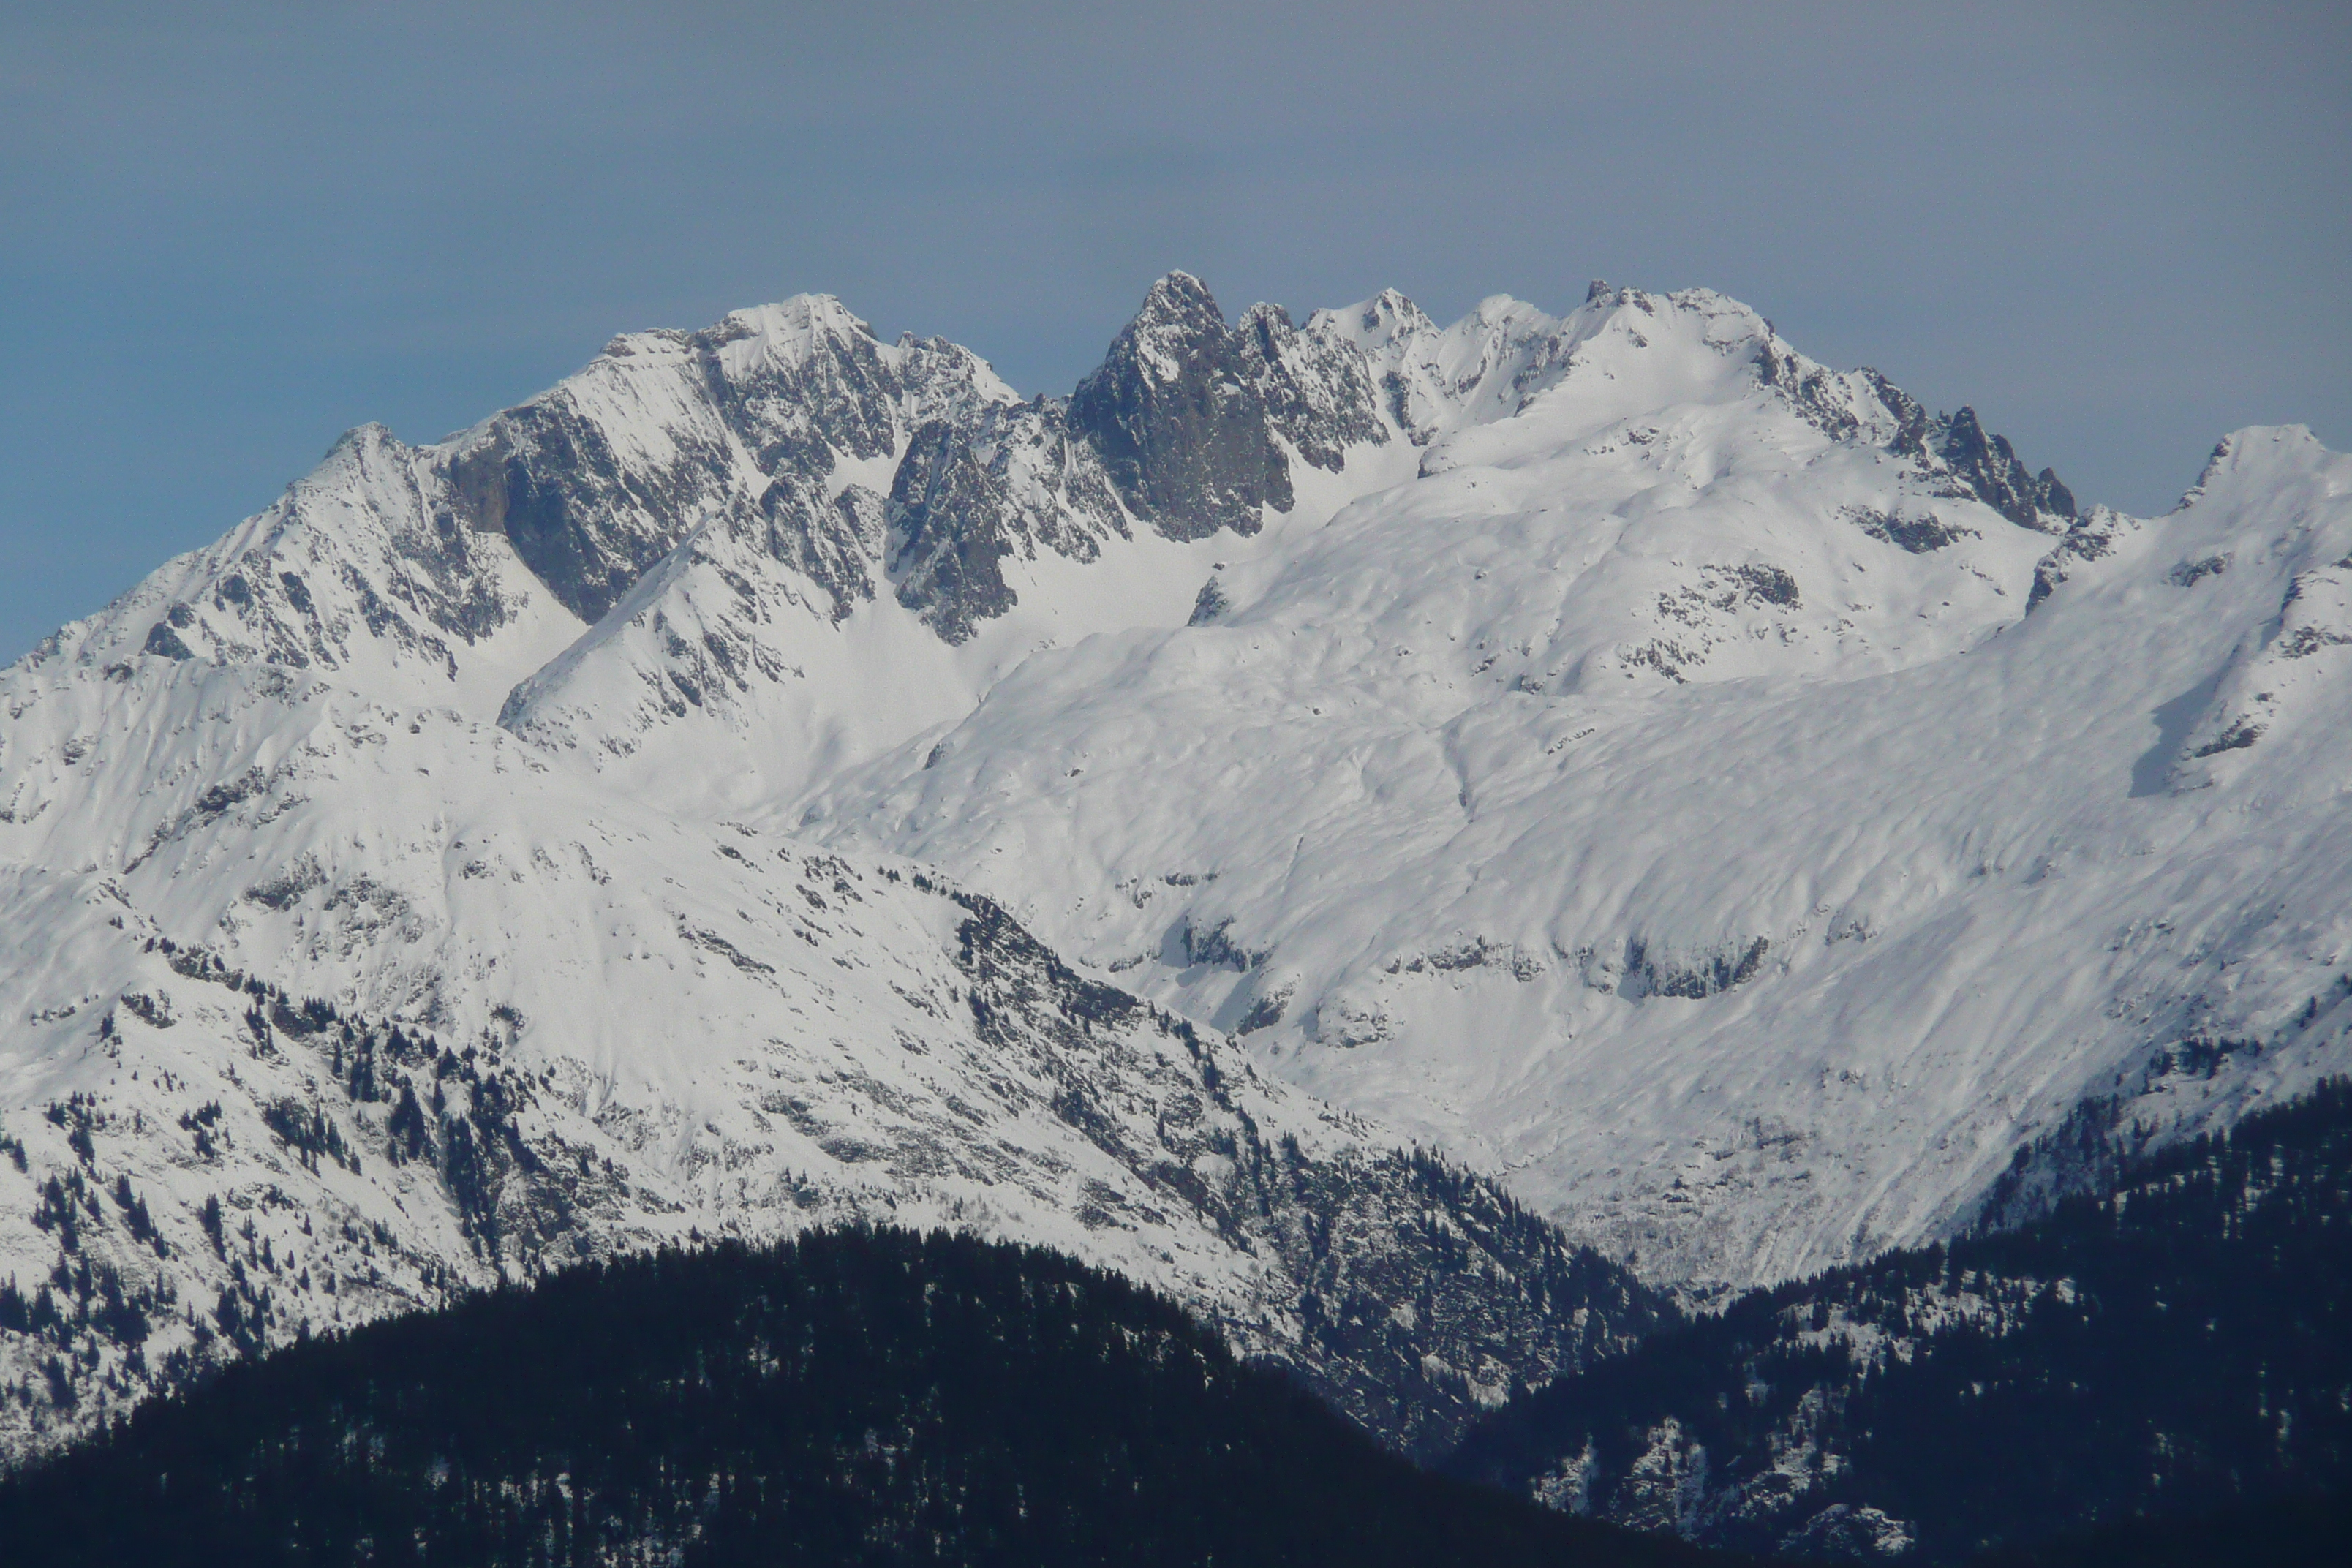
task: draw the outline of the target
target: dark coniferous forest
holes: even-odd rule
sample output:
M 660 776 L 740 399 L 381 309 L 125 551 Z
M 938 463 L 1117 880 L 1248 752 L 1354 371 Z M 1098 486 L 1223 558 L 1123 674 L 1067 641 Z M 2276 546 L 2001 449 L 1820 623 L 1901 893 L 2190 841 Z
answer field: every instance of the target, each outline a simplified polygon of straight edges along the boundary
M 1800 1550 L 1797 1525 L 1841 1504 L 1909 1523 L 1911 1562 L 1951 1563 L 1990 1550 L 2036 1563 L 2302 1562 L 2315 1541 L 2352 1552 L 2345 1511 L 2322 1500 L 2352 1486 L 2352 1082 L 2333 1079 L 2304 1099 L 2248 1118 L 2228 1134 L 2120 1157 L 2110 1191 L 2065 1198 L 2038 1219 L 1767 1290 L 1518 1401 L 1469 1437 L 1449 1466 L 1455 1473 L 1750 1551 Z M 2219 1512 L 2220 1520 L 2192 1528 L 2175 1521 Z
M 1247 1365 L 1171 1301 L 1054 1253 L 941 1235 L 837 1229 L 764 1249 L 735 1244 L 599 1263 L 233 1366 L 186 1394 L 147 1405 L 103 1438 L 0 1484 L 0 1562 L 12 1568 L 204 1565 L 964 1564 L 1658 1564 L 1737 1562 L 1727 1552 L 2016 1568 L 2186 1568 L 2322 1563 L 2352 1544 L 2352 1083 L 2337 1080 L 2218 1136 L 2153 1151 L 2126 1129 L 2105 1191 L 2070 1195 L 2036 1219 L 1761 1292 L 1518 1400 L 1475 1433 L 1441 1476 L 1389 1453 L 1286 1374 Z M 0 1288 L 0 1316 L 31 1310 Z
M 2156 1514 L 2062 1535 L 2027 1547 L 1999 1549 L 1976 1559 L 1970 1568 L 2315 1568 L 2352 1559 L 2352 1500 L 2340 1493 L 2232 1506 L 2201 1514 Z
M 1524 1500 L 1414 1469 L 1279 1374 L 1239 1364 L 1216 1338 L 1163 1299 L 1050 1253 L 945 1236 L 853 1230 L 819 1233 L 768 1250 L 732 1245 L 595 1265 L 234 1367 L 189 1394 L 148 1405 L 106 1439 L 0 1486 L 0 1539 L 9 1568 L 381 1563 L 551 1568 L 594 1563 L 814 1564 L 1668 1564 L 1702 1560 L 1696 1550 L 1550 1513 Z

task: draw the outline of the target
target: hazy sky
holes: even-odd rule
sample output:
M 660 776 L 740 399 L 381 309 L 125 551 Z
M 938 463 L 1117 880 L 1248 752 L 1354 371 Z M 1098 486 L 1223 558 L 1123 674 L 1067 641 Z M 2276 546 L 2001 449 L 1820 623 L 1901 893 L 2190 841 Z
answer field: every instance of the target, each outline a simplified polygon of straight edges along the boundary
M 1969 404 L 2084 497 L 2147 512 L 2168 507 L 2221 432 L 2246 424 L 2300 420 L 2341 449 L 2352 425 L 2352 5 L 67 5 L 10 0 L 0 26 L 0 658 L 264 505 L 351 425 L 377 418 L 415 441 L 461 427 L 573 370 L 618 330 L 705 324 L 729 309 L 805 289 L 835 292 L 882 331 L 942 332 L 983 353 L 1023 391 L 1066 391 L 1096 360 L 1155 276 L 1178 266 L 1203 276 L 1230 313 L 1263 298 L 1304 310 L 1399 286 L 1443 321 L 1496 291 L 1565 310 L 1593 276 L 1659 289 L 1706 284 L 1750 301 L 1816 359 L 1876 365 L 1934 407 Z

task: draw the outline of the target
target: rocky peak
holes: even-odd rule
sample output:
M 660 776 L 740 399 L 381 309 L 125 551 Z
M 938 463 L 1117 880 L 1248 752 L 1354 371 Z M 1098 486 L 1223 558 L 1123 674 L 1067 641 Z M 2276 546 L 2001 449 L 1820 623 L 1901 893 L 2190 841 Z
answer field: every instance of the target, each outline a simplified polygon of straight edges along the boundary
M 900 446 L 908 395 L 900 350 L 880 344 L 867 325 L 830 295 L 803 295 L 733 313 L 703 331 L 640 333 L 614 341 L 598 359 L 544 395 L 500 414 L 437 455 L 461 521 L 474 531 L 504 533 L 519 557 L 561 605 L 585 622 L 600 620 L 655 565 L 699 527 L 715 523 L 769 537 L 780 560 L 839 559 L 847 564 L 817 579 L 839 596 L 870 595 L 829 508 L 831 474 L 839 461 L 886 458 Z M 919 357 L 927 373 L 948 368 L 935 353 Z M 966 369 L 963 384 L 977 391 L 982 375 Z
M 1474 389 L 1494 395 L 1506 395 L 1506 381 L 1496 381 L 1495 373 L 1503 372 L 1507 383 L 1505 409 L 1514 412 L 1534 388 L 1539 376 L 1566 361 L 1574 337 L 1570 324 L 1508 294 L 1491 295 L 1480 300 L 1468 317 L 1446 330 L 1440 339 L 1445 343 L 1437 362 L 1466 405 Z M 1650 313 L 1645 300 L 1637 306 L 1644 314 Z
M 1379 395 L 1369 363 L 1360 348 L 1331 327 L 1328 312 L 1318 312 L 1306 331 L 1295 328 L 1287 311 L 1278 304 L 1260 303 L 1244 314 L 1235 331 L 1275 433 L 1286 440 L 1304 461 L 1331 473 L 1341 470 L 1350 446 L 1385 444 L 1390 433 L 1380 416 Z
M 2006 437 L 1987 432 L 1974 410 L 1967 405 L 1949 415 L 1931 416 L 1925 406 L 1874 368 L 1850 373 L 1830 373 L 1785 346 L 1768 328 L 1756 353 L 1758 380 L 1785 396 L 1801 416 L 1835 438 L 1869 441 L 1915 463 L 1936 494 L 1979 500 L 2018 527 L 2063 535 L 2074 526 L 2082 511 L 2071 491 L 2049 467 L 2036 474 L 2027 468 Z
M 1458 425 L 1516 413 L 1534 389 L 1543 370 L 1565 362 L 1564 322 L 1507 295 L 1488 296 L 1465 317 L 1441 331 L 1414 302 L 1391 289 L 1342 310 L 1317 312 L 1307 329 L 1346 340 L 1364 355 L 1388 420 L 1416 445 L 1426 445 Z
M 1003 615 L 1018 601 L 1003 571 L 1007 559 L 1034 557 L 1041 548 L 1082 562 L 1097 559 L 1103 540 L 1127 531 L 1119 504 L 1090 447 L 1070 438 L 1062 405 L 1043 401 L 991 406 L 965 424 L 934 422 L 918 429 L 894 475 L 888 501 L 893 531 L 889 566 L 898 599 L 950 645 L 966 642 L 982 622 Z
M 905 421 L 910 430 L 937 421 L 967 422 L 993 407 L 1016 404 L 1022 399 L 982 356 L 942 337 L 918 338 L 910 332 L 903 334 L 892 348 L 905 404 Z
M 76 663 L 127 674 L 126 658 L 136 653 L 219 665 L 256 663 L 307 671 L 421 703 L 473 706 L 512 681 L 512 662 L 537 663 L 543 637 L 562 637 L 567 617 L 533 615 L 530 580 L 503 548 L 464 526 L 427 449 L 408 447 L 379 423 L 346 431 L 311 472 L 294 481 L 276 501 L 210 545 L 168 563 L 104 610 L 46 642 L 47 655 L 69 652 Z
M 2018 526 L 2046 531 L 2062 531 L 2078 514 L 2074 498 L 2049 467 L 2035 475 L 2027 468 L 2005 437 L 1987 434 L 1973 409 L 1965 405 L 1931 427 L 1927 446 L 1970 491 Z
M 693 336 L 697 345 L 716 351 L 730 374 L 740 374 L 754 364 L 785 367 L 801 365 L 821 352 L 858 342 L 876 343 L 872 328 L 831 295 L 803 293 L 778 302 L 730 312 L 720 322 Z
M 1222 311 L 1205 285 L 1189 274 L 1176 270 L 1156 281 L 1135 317 L 1122 333 L 1122 338 L 1132 342 L 1135 351 L 1160 379 L 1174 379 L 1201 345 L 1223 338 L 1227 327 Z
M 1400 342 L 1436 334 L 1440 329 L 1416 303 L 1394 289 L 1386 289 L 1370 300 L 1336 310 L 1318 310 L 1309 319 L 1308 331 L 1322 329 L 1336 331 L 1372 356 Z
M 1293 503 L 1287 464 L 1271 436 L 1264 400 L 1243 354 L 1244 336 L 1229 329 L 1215 302 L 1200 281 L 1180 271 L 1155 283 L 1136 318 L 1118 334 L 1102 365 L 1079 384 L 1069 403 L 1070 426 L 1093 444 L 1122 500 L 1132 512 L 1171 539 L 1200 539 L 1225 527 L 1245 534 L 1259 531 L 1265 507 L 1286 511 Z
M 837 454 L 867 459 L 893 450 L 898 435 L 898 408 L 903 391 L 891 354 L 866 324 L 828 296 L 803 296 L 774 305 L 731 314 L 717 326 L 696 335 L 706 380 L 721 416 L 752 448 L 754 466 L 772 479 L 783 466 L 816 479 L 829 472 Z
M 1297 331 L 1287 309 L 1278 303 L 1261 301 L 1244 310 L 1234 325 L 1234 331 L 1257 348 L 1261 354 L 1271 354 L 1278 345 L 1290 340 Z
M 2341 469 L 2345 458 L 2326 449 L 2306 425 L 2250 426 L 2225 435 L 2215 446 L 2193 484 L 2183 495 L 2175 510 L 2186 508 L 2205 498 L 2210 489 L 2228 479 L 2250 478 L 2274 483 L 2287 479 L 2298 470 Z

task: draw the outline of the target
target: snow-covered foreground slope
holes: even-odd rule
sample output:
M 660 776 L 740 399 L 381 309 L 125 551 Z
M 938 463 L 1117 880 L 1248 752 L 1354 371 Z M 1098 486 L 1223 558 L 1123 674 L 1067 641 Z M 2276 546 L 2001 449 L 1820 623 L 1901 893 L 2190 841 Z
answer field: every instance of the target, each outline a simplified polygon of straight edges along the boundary
M 1638 1289 L 1484 1189 L 1256 1071 L 1233 1045 L 1072 973 L 995 908 L 905 867 L 814 852 L 741 825 L 684 823 L 547 763 L 530 745 L 452 710 L 391 709 L 300 673 L 142 657 L 115 670 L 53 667 L 10 672 L 0 922 L 19 934 L 0 967 L 0 1005 L 14 1022 L 0 1057 L 0 1441 L 16 1449 L 75 1429 L 216 1355 L 353 1321 L 574 1258 L 709 1235 L 770 1236 L 845 1218 L 959 1226 L 1055 1247 L 1171 1290 L 1255 1352 L 1292 1362 L 1372 1426 L 1417 1447 L 1442 1445 L 1478 1405 L 1643 1326 L 1653 1310 Z M 1431 1259 L 1450 1248 L 1474 1266 L 1447 1272 Z
M 957 1223 L 1066 1247 L 1167 1287 L 1409 1445 L 1645 1321 L 1642 1292 L 1480 1184 L 1393 1150 L 1407 1138 L 1470 1162 L 1659 1280 L 1700 1290 L 1794 1272 L 1953 1225 L 2023 1143 L 2089 1095 L 2122 1095 L 2126 1114 L 2220 1118 L 2340 1061 L 2352 560 L 2347 463 L 2292 429 L 2232 437 L 2183 510 L 2149 522 L 2089 510 L 1962 412 L 1934 417 L 1877 375 L 1815 365 L 1735 300 L 1601 287 L 1564 317 L 1499 298 L 1443 329 L 1394 293 L 1294 322 L 1266 305 L 1229 324 L 1198 280 L 1172 274 L 1072 396 L 1021 400 L 971 352 L 931 339 L 883 343 L 835 300 L 807 296 L 691 332 L 632 333 L 548 394 L 428 447 L 359 429 L 278 503 L 0 675 L 0 1247 L 8 1441 L 58 1435 L 214 1355 L 595 1249 L 857 1215 Z

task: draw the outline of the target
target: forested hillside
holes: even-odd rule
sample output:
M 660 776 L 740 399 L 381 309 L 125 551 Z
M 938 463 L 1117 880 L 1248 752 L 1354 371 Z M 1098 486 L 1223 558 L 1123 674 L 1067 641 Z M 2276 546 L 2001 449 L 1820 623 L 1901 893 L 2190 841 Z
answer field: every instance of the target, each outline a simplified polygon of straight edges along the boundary
M 189 1395 L 153 1402 L 109 1436 L 0 1486 L 0 1539 L 11 1565 L 290 1564 L 1665 1564 L 1705 1560 L 1695 1549 L 1633 1535 L 1411 1468 L 1277 1373 L 1245 1366 L 1170 1301 L 1055 1254 L 938 1234 L 836 1229 L 762 1251 L 732 1245 L 576 1268 L 533 1288 L 483 1294 L 441 1312 L 386 1321 L 231 1368 Z
M 2250 1118 L 2230 1133 L 2122 1158 L 2112 1191 L 2067 1198 L 2037 1220 L 1748 1295 L 1727 1310 L 1520 1400 L 1465 1442 L 1451 1468 L 1535 1495 L 1564 1510 L 1749 1550 L 1943 1563 L 2140 1515 L 2184 1514 L 2340 1490 L 2352 1481 L 2352 1082 L 2335 1079 L 2305 1098 Z
M 2340 1493 L 2256 1504 L 2243 1504 L 2200 1515 L 2165 1515 L 2126 1521 L 2060 1537 L 2027 1549 L 1999 1549 L 1978 1560 L 1972 1568 L 2303 1568 L 2352 1557 L 2352 1500 Z

